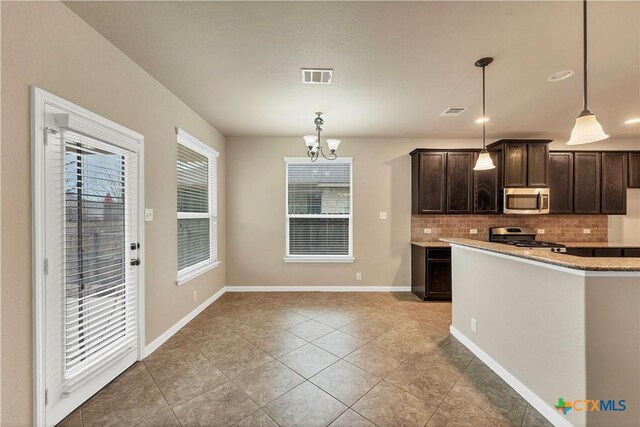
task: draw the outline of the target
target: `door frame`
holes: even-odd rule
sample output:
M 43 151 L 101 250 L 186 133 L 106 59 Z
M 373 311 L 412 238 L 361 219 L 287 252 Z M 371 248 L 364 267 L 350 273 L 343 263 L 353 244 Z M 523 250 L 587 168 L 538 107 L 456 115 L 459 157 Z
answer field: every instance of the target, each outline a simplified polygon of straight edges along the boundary
M 138 335 L 138 361 L 144 357 L 145 337 L 145 271 L 144 172 L 144 136 L 140 134 L 35 86 L 31 86 L 31 92 L 32 192 L 31 196 L 32 208 L 32 268 L 33 354 L 33 425 L 46 425 L 46 400 L 45 391 L 46 387 L 45 354 L 46 345 L 45 336 L 45 295 L 44 291 L 45 281 L 45 186 L 46 172 L 44 168 L 45 150 L 45 106 L 49 105 L 67 111 L 70 115 L 79 116 L 81 127 L 88 133 L 92 131 L 103 134 L 107 130 L 133 140 L 138 152 L 138 173 L 137 186 L 138 202 L 137 227 L 141 246 L 138 253 L 142 267 L 138 271 L 138 300 L 137 313 Z

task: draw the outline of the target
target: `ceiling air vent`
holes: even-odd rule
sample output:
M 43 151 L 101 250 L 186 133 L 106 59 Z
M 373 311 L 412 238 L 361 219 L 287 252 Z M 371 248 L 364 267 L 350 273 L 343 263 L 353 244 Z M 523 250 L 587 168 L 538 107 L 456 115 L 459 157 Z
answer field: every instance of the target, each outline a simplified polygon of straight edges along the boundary
M 470 108 L 468 107 L 450 107 L 443 111 L 440 115 L 440 116 L 445 117 L 452 117 L 459 116 L 467 110 Z
M 333 69 L 317 69 L 301 68 L 302 84 L 331 84 L 332 80 Z

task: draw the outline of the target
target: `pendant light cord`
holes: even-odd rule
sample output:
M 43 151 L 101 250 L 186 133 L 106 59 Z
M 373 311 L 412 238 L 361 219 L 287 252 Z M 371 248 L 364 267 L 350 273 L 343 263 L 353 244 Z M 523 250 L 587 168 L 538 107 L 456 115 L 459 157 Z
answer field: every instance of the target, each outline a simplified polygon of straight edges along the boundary
M 587 0 L 583 0 L 583 80 L 583 111 L 588 111 L 587 102 Z
M 483 66 L 482 69 L 482 78 L 483 82 L 482 91 L 482 111 L 483 117 L 482 115 L 483 133 L 483 150 L 486 150 L 485 142 L 486 140 L 486 122 L 485 101 L 485 66 Z

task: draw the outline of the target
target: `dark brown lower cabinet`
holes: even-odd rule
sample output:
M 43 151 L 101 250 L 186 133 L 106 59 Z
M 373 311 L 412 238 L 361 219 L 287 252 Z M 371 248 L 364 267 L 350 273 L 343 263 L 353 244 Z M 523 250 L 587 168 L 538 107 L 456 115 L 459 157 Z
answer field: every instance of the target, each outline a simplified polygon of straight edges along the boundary
M 575 248 L 567 247 L 567 254 L 570 255 L 585 257 L 640 257 L 640 248 L 631 247 L 629 248 L 614 248 L 616 247 L 609 248 L 585 247 Z
M 451 248 L 426 248 L 416 245 L 412 245 L 412 292 L 417 296 L 423 300 L 434 300 L 451 301 Z

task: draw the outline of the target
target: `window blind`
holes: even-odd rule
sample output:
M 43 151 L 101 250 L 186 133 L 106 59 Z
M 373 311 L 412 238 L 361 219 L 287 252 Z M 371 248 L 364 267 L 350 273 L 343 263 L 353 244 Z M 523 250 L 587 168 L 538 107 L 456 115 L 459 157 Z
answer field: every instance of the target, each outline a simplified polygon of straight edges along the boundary
M 129 347 L 137 338 L 136 271 L 129 265 L 127 257 L 131 224 L 129 219 L 132 198 L 135 191 L 135 166 L 127 153 L 120 153 L 102 142 L 66 130 L 63 134 L 64 150 L 64 261 L 64 375 L 68 385 L 93 366 L 117 355 Z
M 179 135 L 177 151 L 177 175 L 178 247 L 178 273 L 191 269 L 208 262 L 217 261 L 217 189 L 216 180 L 217 154 L 210 148 L 203 149 L 192 141 Z
M 308 161 L 304 162 L 287 163 L 287 186 L 288 256 L 349 256 L 351 251 L 351 170 L 352 164 L 348 162 L 332 163 L 312 163 Z

